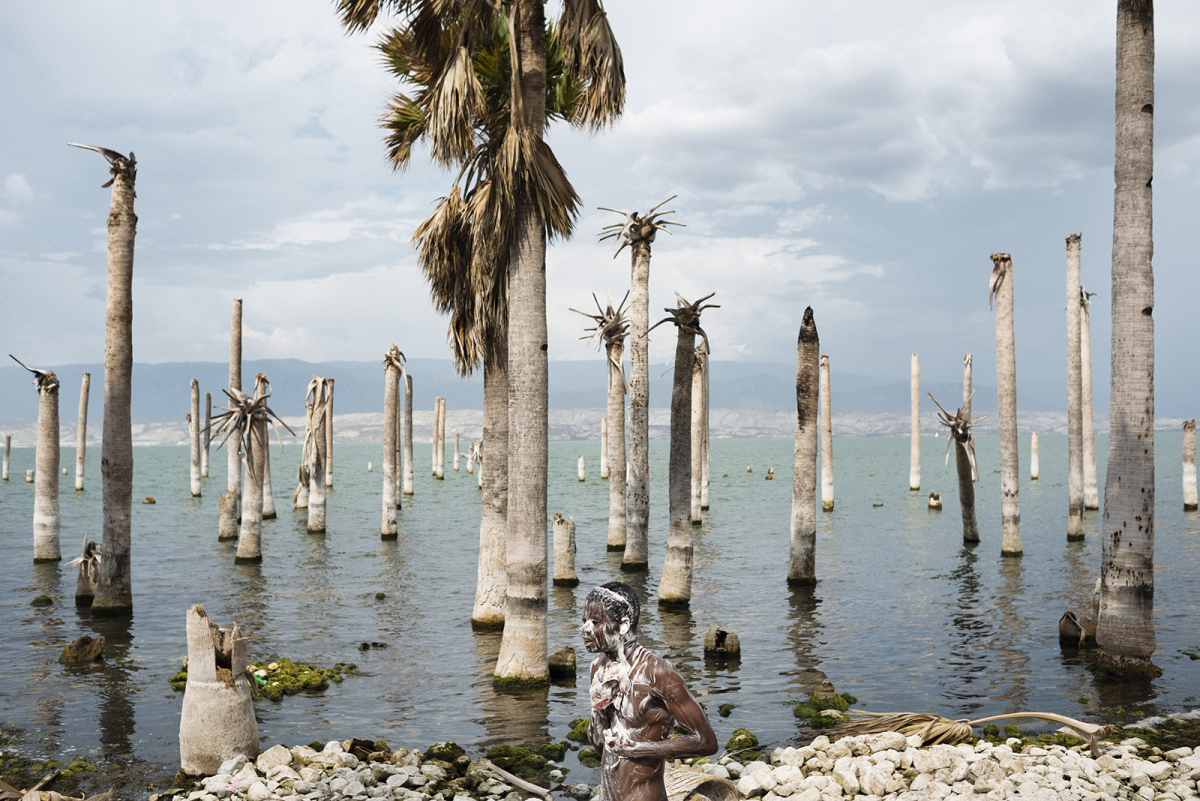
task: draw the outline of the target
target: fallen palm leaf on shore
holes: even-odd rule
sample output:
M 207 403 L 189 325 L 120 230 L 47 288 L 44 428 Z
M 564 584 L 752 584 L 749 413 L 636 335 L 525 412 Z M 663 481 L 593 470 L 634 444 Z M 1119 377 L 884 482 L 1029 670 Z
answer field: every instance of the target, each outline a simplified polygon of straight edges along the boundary
M 840 737 L 889 732 L 897 732 L 907 736 L 916 735 L 922 738 L 923 745 L 952 744 L 970 737 L 974 726 L 1007 719 L 1041 719 L 1062 724 L 1067 733 L 1074 734 L 1087 742 L 1094 758 L 1101 755 L 1094 736 L 1105 726 L 1085 722 L 1052 713 L 1030 712 L 1020 712 L 991 716 L 974 720 L 955 720 L 935 715 L 915 713 L 880 713 L 861 710 L 849 710 L 851 722 L 836 727 L 832 732 Z

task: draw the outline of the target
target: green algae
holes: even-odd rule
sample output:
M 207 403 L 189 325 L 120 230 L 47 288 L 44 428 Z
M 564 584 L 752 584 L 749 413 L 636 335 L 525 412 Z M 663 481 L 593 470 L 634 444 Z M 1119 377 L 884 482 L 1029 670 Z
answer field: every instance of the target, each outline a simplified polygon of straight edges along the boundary
M 819 698 L 813 693 L 806 702 L 797 702 L 793 707 L 793 713 L 795 717 L 805 720 L 812 728 L 829 728 L 845 721 L 844 715 L 831 716 L 820 714 L 827 710 L 833 710 L 842 714 L 858 701 L 856 697 L 847 693 L 833 695 L 828 698 Z
M 587 743 L 588 739 L 587 735 L 590 723 L 589 718 L 575 718 L 570 723 L 570 731 L 566 736 L 568 740 L 580 743 Z
M 296 663 L 285 657 L 277 660 L 253 662 L 249 667 L 258 694 L 273 701 L 280 701 L 285 696 L 295 695 L 302 692 L 322 692 L 328 688 L 330 682 L 339 683 L 344 680 L 345 675 L 357 672 L 357 665 L 353 663 L 338 663 L 330 668 L 317 668 L 301 663 Z M 185 692 L 188 674 L 185 666 L 169 678 L 172 689 L 177 692 Z

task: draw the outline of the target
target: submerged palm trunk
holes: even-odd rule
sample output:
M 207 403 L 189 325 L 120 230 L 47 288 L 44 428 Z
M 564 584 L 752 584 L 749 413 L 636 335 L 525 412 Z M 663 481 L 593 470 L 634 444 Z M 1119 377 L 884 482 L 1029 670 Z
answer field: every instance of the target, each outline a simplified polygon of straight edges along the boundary
M 575 569 L 576 544 L 575 535 L 575 524 L 573 518 L 567 519 L 560 513 L 555 513 L 552 519 L 554 559 L 553 584 L 557 586 L 578 586 L 579 579 Z
M 2 469 L 2 473 L 0 473 L 0 480 L 9 481 L 9 474 L 11 447 L 11 435 L 5 435 Z
M 395 412 L 394 424 L 396 428 L 396 436 L 394 453 L 395 505 L 398 510 L 403 508 L 402 498 L 403 490 L 404 461 L 403 448 L 408 435 L 404 435 L 405 406 L 401 404 L 405 389 L 407 385 L 406 375 L 401 374 L 397 390 L 397 401 L 394 408 Z
M 920 489 L 921 476 L 920 463 L 920 379 L 918 354 L 911 355 L 910 372 L 910 477 L 909 481 L 910 491 L 916 491 Z
M 190 452 L 190 492 L 193 497 L 201 496 L 200 434 L 199 411 L 199 389 L 198 380 L 191 379 L 191 410 L 188 416 Z
M 976 543 L 980 541 L 980 537 L 976 521 L 974 490 L 972 476 L 972 465 L 969 457 L 967 440 L 955 438 L 954 445 L 962 521 L 963 542 Z
M 1183 494 L 1184 511 L 1196 510 L 1198 506 L 1197 487 L 1196 452 L 1196 420 L 1183 421 L 1182 466 Z
M 607 449 L 610 468 L 609 497 L 609 515 L 607 541 L 607 551 L 625 550 L 627 546 L 626 498 L 627 486 L 621 479 L 626 473 L 625 402 L 625 382 L 619 366 L 622 362 L 624 347 L 624 337 L 610 338 L 605 346 L 608 357 L 607 378 L 608 387 L 607 398 Z
M 970 421 L 972 412 L 973 384 L 973 355 L 968 353 L 964 357 L 962 401 L 962 408 L 966 420 Z M 979 482 L 977 466 L 975 460 L 971 458 L 971 477 L 973 482 Z M 969 434 L 970 452 L 974 453 L 973 429 Z
M 820 401 L 821 433 L 820 446 L 821 450 L 822 508 L 824 512 L 834 511 L 834 503 L 831 406 L 831 391 L 829 357 L 823 354 L 820 358 Z
M 100 150 L 111 166 L 113 188 L 108 225 L 108 279 L 104 373 L 104 414 L 101 462 L 103 493 L 103 535 L 96 591 L 92 606 L 93 615 L 110 616 L 132 613 L 132 590 L 130 564 L 133 459 L 131 421 L 131 379 L 133 359 L 132 324 L 132 271 L 137 218 L 134 212 L 136 162 L 132 153 L 127 158 L 111 151 Z
M 983 417 L 971 419 L 969 408 L 970 394 L 955 415 L 951 415 L 930 395 L 939 411 L 939 422 L 948 428 L 947 461 L 949 457 L 949 448 L 954 447 L 961 509 L 963 540 L 967 543 L 976 543 L 980 541 L 975 512 L 974 483 L 978 475 L 972 431 L 974 425 L 983 421 Z M 971 360 L 969 353 L 964 361 L 968 377 Z
M 504 608 L 507 589 L 508 479 L 508 432 L 509 428 L 507 350 L 503 343 L 499 343 L 484 361 L 484 414 L 483 453 L 491 456 L 480 461 L 478 478 L 481 494 L 480 544 L 477 571 L 477 584 L 472 617 L 472 627 L 476 629 L 499 629 L 504 627 Z
M 295 509 L 307 509 L 308 503 L 308 469 L 305 461 L 311 435 L 308 427 L 309 415 L 306 407 L 306 422 L 301 463 L 297 473 L 297 486 L 293 493 L 293 503 Z
M 446 425 L 446 398 L 441 398 L 438 420 L 437 440 L 438 442 L 437 453 L 437 478 L 444 481 L 445 467 Z
M 241 440 L 231 437 L 227 443 L 227 490 L 220 500 L 219 515 L 218 540 L 223 541 L 238 537 L 238 524 L 240 516 L 241 470 Z M 232 395 L 241 390 L 242 332 L 242 299 L 234 299 L 231 323 L 229 380 L 229 390 Z
M 453 454 L 453 472 L 459 472 L 460 442 L 460 432 L 456 430 L 454 436 L 454 442 L 455 442 Z
M 1150 661 L 1157 645 L 1153 619 L 1154 595 L 1154 366 L 1152 197 L 1154 82 L 1154 29 L 1152 0 L 1118 0 L 1116 67 L 1116 132 L 1113 255 L 1112 260 L 1112 318 L 1110 440 L 1104 503 L 1100 601 L 1097 630 L 1101 666 L 1111 672 L 1148 675 L 1161 673 Z
M 608 471 L 607 417 L 607 416 L 601 418 L 600 446 L 600 476 L 601 480 L 607 480 L 609 476 Z
M 262 453 L 262 518 L 265 520 L 278 518 L 273 495 L 271 472 L 270 439 L 267 435 L 267 441 Z
M 75 490 L 80 491 L 84 490 L 87 424 L 90 383 L 90 372 L 85 372 L 82 379 L 77 428 L 76 467 L 75 482 Z
M 1080 304 L 1081 308 L 1081 378 L 1082 400 L 1084 501 L 1084 510 L 1096 510 L 1100 508 L 1099 501 L 1096 462 L 1091 353 L 1090 334 L 1090 315 L 1087 291 L 1081 288 Z
M 1020 527 L 1018 445 L 1017 438 L 1015 343 L 1013 319 L 1013 273 L 1011 257 L 1006 252 L 991 256 L 994 265 L 989 296 L 989 301 L 995 295 L 998 404 L 998 417 L 1001 471 L 1002 556 L 1018 556 L 1022 554 Z
M 309 410 L 309 432 L 311 439 L 311 449 L 306 442 L 305 459 L 309 467 L 308 479 L 307 532 L 312 533 L 322 533 L 326 531 L 326 489 L 324 471 L 326 460 L 326 410 L 327 398 L 325 394 L 325 380 L 317 375 L 310 384 L 309 393 L 310 402 L 306 404 Z
M 640 572 L 648 569 L 649 473 L 649 363 L 648 358 L 650 242 L 643 240 L 631 245 L 632 275 L 630 317 L 629 442 L 627 513 L 627 533 L 622 565 L 622 571 Z
M 1037 432 L 1032 432 L 1031 437 L 1030 479 L 1035 481 L 1039 479 L 1040 468 L 1039 449 L 1039 437 Z
M 410 495 L 414 494 L 413 459 L 413 381 L 411 374 L 406 373 L 405 377 L 403 449 L 403 495 Z
M 797 416 L 794 451 L 793 497 L 791 510 L 789 584 L 812 584 L 816 582 L 815 567 L 816 533 L 816 483 L 818 431 L 819 337 L 811 307 L 806 307 L 798 339 L 796 390 Z
M 710 506 L 709 499 L 709 486 L 710 482 L 709 469 L 710 421 L 710 397 L 709 393 L 710 375 L 710 360 L 706 358 L 703 367 L 702 387 L 703 397 L 703 423 L 702 446 L 703 451 L 701 459 L 702 470 L 701 485 L 701 510 L 708 510 Z
M 1068 508 L 1067 541 L 1074 541 L 1084 539 L 1083 517 L 1084 501 L 1082 407 L 1081 345 L 1080 296 L 1080 256 L 1081 238 L 1079 234 L 1072 234 L 1066 238 L 1067 255 L 1066 306 L 1067 338 L 1067 422 L 1068 444 Z
M 59 465 L 60 461 L 59 392 L 60 384 L 54 372 L 46 370 L 32 370 L 39 396 L 38 426 L 35 454 L 33 524 L 33 554 L 35 563 L 60 561 Z
M 703 475 L 703 365 L 704 357 L 701 346 L 693 355 L 693 367 L 691 376 L 690 399 L 690 519 L 695 526 L 702 523 L 701 497 L 701 486 Z
M 264 458 L 269 446 L 267 438 L 267 421 L 265 415 L 251 415 L 245 425 L 245 482 L 241 507 L 241 520 L 235 561 L 241 563 L 262 562 L 263 486 L 265 477 Z M 263 398 L 266 393 L 266 378 L 259 374 L 256 380 L 255 398 Z
M 583 482 L 586 480 L 585 465 L 585 460 L 583 455 L 579 455 L 577 463 L 577 477 L 579 482 Z
M 209 473 L 209 468 L 210 444 L 209 440 L 211 428 L 212 408 L 211 393 L 205 393 L 205 414 L 203 434 L 202 438 L 201 473 L 202 478 L 208 477 Z
M 396 496 L 398 487 L 396 477 L 397 436 L 397 410 L 399 403 L 399 384 L 401 380 L 401 366 L 399 360 L 399 351 L 394 344 L 383 359 L 384 373 L 384 418 L 382 510 L 381 535 L 384 539 L 392 539 L 398 537 Z
M 439 439 L 438 435 L 441 404 L 441 397 L 435 397 L 432 419 L 431 438 L 431 475 L 437 478 L 438 470 L 438 449 Z
M 333 453 L 334 431 L 333 406 L 334 386 L 334 378 L 326 378 L 326 384 L 327 396 L 325 422 L 326 429 L 325 472 L 325 487 L 333 487 Z

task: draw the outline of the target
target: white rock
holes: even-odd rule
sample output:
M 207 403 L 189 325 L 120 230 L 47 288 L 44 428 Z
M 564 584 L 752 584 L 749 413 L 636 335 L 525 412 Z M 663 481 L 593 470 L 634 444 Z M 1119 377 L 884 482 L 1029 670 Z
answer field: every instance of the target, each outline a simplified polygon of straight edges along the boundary
M 359 766 L 360 760 L 353 753 L 344 752 L 335 755 L 336 762 L 339 766 L 353 769 Z
M 290 749 L 294 759 L 305 761 L 310 760 L 317 755 L 318 752 L 308 746 L 302 746 L 295 746 Z
M 763 795 L 768 791 L 763 785 L 764 778 L 771 781 L 769 773 L 757 772 L 753 773 L 744 773 L 735 786 L 739 795 L 744 798 L 749 798 Z
M 269 772 L 271 768 L 281 765 L 290 765 L 292 758 L 292 754 L 290 750 L 282 745 L 278 744 L 259 754 L 255 762 L 255 766 L 259 772 L 265 774 Z
M 234 775 L 247 763 L 248 759 L 243 753 L 224 761 L 219 768 L 216 774 L 225 774 Z
M 820 790 L 814 787 L 810 787 L 792 796 L 792 801 L 821 801 L 822 795 Z
M 918 735 L 910 735 L 906 737 L 907 746 L 911 748 L 921 748 L 923 744 L 923 738 Z
M 708 764 L 701 766 L 701 770 L 706 773 L 715 777 L 726 779 L 730 778 L 730 773 L 726 766 L 718 764 Z
M 333 740 L 326 743 L 326 744 L 321 752 L 327 754 L 342 753 L 345 751 L 340 741 Z
M 335 777 L 329 781 L 328 784 L 330 790 L 335 793 L 341 793 L 344 788 L 349 784 L 349 781 L 341 777 Z
M 831 743 L 829 739 L 826 735 L 820 735 L 813 740 L 808 746 L 818 751 L 824 751 L 829 747 Z
M 858 777 L 860 792 L 868 795 L 877 796 L 883 796 L 886 792 L 887 779 L 891 775 L 890 771 L 886 774 L 877 768 L 871 767 L 859 773 Z
M 288 765 L 278 765 L 267 771 L 267 778 L 272 781 L 281 782 L 288 780 L 296 781 L 301 779 L 300 774 Z
M 730 777 L 735 779 L 741 777 L 743 770 L 743 765 L 740 763 L 732 760 L 723 764 L 728 772 Z
M 857 743 L 850 738 L 843 738 L 843 739 L 831 744 L 825 751 L 827 757 L 834 760 L 835 762 L 843 758 L 853 755 L 853 745 Z
M 799 768 L 793 765 L 780 765 L 772 770 L 771 774 L 778 784 L 783 784 L 797 781 L 803 778 L 803 773 Z
M 773 768 L 766 763 L 758 761 L 754 761 L 744 764 L 742 774 L 743 776 L 761 773 L 769 774 Z
M 251 801 L 265 801 L 270 797 L 271 793 L 264 782 L 259 781 L 251 784 L 246 792 L 247 798 Z
M 420 767 L 420 773 L 432 782 L 440 782 L 445 780 L 448 774 L 445 770 L 439 766 L 434 764 L 426 763 Z
M 905 736 L 897 732 L 887 732 L 863 738 L 861 743 L 868 749 L 868 753 L 877 753 L 883 751 L 890 750 L 903 751 L 907 746 L 907 740 Z
M 300 778 L 304 781 L 311 783 L 319 782 L 323 778 L 323 774 L 319 769 L 309 766 L 304 766 L 299 771 Z
M 356 779 L 348 782 L 342 790 L 345 795 L 354 796 L 365 793 L 366 789 L 362 783 Z
M 1193 749 L 1185 746 L 1168 751 L 1163 754 L 1164 758 L 1170 761 L 1178 761 L 1193 754 Z
M 851 757 L 847 756 L 836 760 L 831 773 L 831 778 L 842 787 L 845 792 L 852 796 L 859 793 L 859 783 L 854 761 Z

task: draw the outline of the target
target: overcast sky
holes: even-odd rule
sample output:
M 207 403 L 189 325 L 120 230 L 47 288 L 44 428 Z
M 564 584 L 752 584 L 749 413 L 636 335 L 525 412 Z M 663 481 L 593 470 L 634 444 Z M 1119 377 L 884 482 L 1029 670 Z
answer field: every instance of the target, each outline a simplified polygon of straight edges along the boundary
M 654 243 L 651 309 L 713 291 L 720 306 L 705 317 L 716 359 L 792 362 L 803 307 L 813 305 L 822 344 L 835 370 L 904 380 L 915 351 L 929 380 L 956 380 L 964 352 L 974 352 L 976 375 L 994 385 L 994 322 L 986 298 L 993 251 L 1013 253 L 1019 379 L 1065 382 L 1065 236 L 1083 232 L 1083 281 L 1092 291 L 1096 392 L 1107 395 L 1111 243 L 1115 3 L 1090 0 L 860 2 L 611 0 L 606 5 L 624 54 L 628 86 L 626 113 L 614 128 L 594 136 L 554 127 L 548 139 L 584 201 L 575 236 L 548 251 L 548 294 L 551 359 L 596 358 L 578 338 L 590 293 L 628 289 L 629 259 L 596 242 L 597 231 L 614 218 L 596 206 L 644 209 L 671 195 L 684 228 Z M 386 164 L 377 120 L 393 87 L 372 48 L 382 29 L 346 37 L 328 0 L 0 4 L 0 344 L 29 363 L 50 365 L 102 360 L 107 166 L 98 154 L 66 147 L 70 140 L 136 153 L 138 161 L 134 357 L 140 362 L 226 359 L 231 299 L 245 298 L 245 357 L 377 360 L 394 340 L 409 356 L 444 357 L 446 321 L 433 313 L 409 243 L 413 231 L 454 179 L 417 153 L 408 172 L 394 175 Z M 1200 3 L 1162 0 L 1157 4 L 1155 235 L 1157 380 L 1160 392 L 1192 386 L 1197 327 L 1200 154 Z M 665 332 L 652 343 L 652 360 L 670 359 L 673 338 Z

